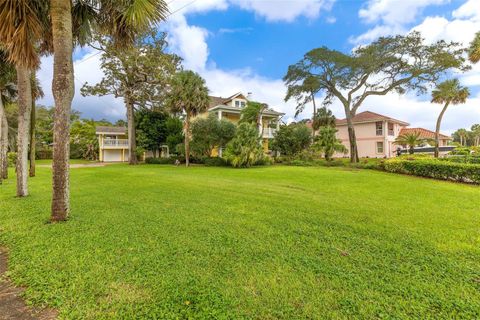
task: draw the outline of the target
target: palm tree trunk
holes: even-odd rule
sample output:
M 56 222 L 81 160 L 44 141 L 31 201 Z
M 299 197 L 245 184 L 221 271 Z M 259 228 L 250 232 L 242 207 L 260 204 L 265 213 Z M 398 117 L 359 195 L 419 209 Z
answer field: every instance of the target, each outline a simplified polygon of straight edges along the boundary
M 2 99 L 0 95 L 0 185 L 2 182 L 2 180 L 8 178 L 7 148 L 8 150 L 8 123 L 6 117 L 5 111 Z
M 444 106 L 438 118 L 436 123 L 435 140 L 435 146 L 434 157 L 437 158 L 439 157 L 439 135 L 441 123 L 443 116 L 448 107 L 450 103 L 450 101 L 448 101 Z
M 52 24 L 53 43 L 54 53 L 54 70 L 52 88 L 55 104 L 53 142 L 54 146 L 53 157 L 53 189 L 51 211 L 51 221 L 55 222 L 67 220 L 69 212 L 69 144 L 70 134 L 69 134 L 71 106 L 74 94 L 73 60 L 72 59 L 73 49 L 72 28 L 71 1 L 59 0 L 50 0 L 50 12 Z
M 28 173 L 28 158 L 30 131 L 30 122 L 32 102 L 31 83 L 30 78 L 32 73 L 26 67 L 20 66 L 16 66 L 17 76 L 18 100 L 18 127 L 17 150 L 17 160 L 16 164 L 17 182 L 17 197 L 24 197 L 28 195 L 28 183 L 27 179 Z
M 133 103 L 128 97 L 126 98 L 127 116 L 128 131 L 129 147 L 129 164 L 132 165 L 137 165 L 138 163 L 136 152 L 136 132 L 135 127 L 134 108 Z
M 190 149 L 189 139 L 190 125 L 190 118 L 189 113 L 186 114 L 185 131 L 185 155 L 186 167 L 190 166 L 189 165 Z
M 30 127 L 30 148 L 29 153 L 30 161 L 29 176 L 31 177 L 35 177 L 36 172 L 35 168 L 36 148 L 36 141 L 35 137 L 36 131 L 35 132 L 36 122 L 36 109 L 34 97 L 32 97 L 32 101 Z

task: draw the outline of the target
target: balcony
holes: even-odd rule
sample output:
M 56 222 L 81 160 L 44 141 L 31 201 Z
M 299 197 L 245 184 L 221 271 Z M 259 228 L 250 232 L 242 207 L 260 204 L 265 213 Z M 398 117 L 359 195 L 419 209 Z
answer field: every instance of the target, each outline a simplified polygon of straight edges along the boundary
M 99 146 L 102 148 L 128 148 L 128 139 L 105 139 L 101 145 Z
M 273 128 L 263 128 L 263 132 L 262 137 L 265 138 L 269 139 L 273 139 L 275 135 L 277 130 Z

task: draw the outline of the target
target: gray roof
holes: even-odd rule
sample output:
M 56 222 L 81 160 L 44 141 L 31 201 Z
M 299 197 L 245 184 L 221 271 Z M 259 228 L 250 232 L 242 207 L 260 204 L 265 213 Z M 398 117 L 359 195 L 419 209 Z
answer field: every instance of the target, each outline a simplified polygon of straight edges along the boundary
M 97 126 L 96 129 L 96 133 L 104 133 L 121 134 L 125 134 L 127 131 L 128 130 L 124 127 L 117 127 L 101 126 Z

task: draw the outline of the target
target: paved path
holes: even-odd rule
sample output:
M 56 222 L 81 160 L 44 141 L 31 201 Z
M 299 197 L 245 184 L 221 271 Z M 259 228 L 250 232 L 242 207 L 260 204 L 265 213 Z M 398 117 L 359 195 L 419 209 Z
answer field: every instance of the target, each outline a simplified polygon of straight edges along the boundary
M 107 163 L 93 163 L 89 164 L 70 164 L 70 168 L 81 168 L 98 167 L 102 167 L 107 165 Z M 44 164 L 42 165 L 37 165 L 37 167 L 46 168 L 52 168 L 52 165 L 50 164 Z
M 0 247 L 0 320 L 51 320 L 56 319 L 56 312 L 53 310 L 37 310 L 26 306 L 26 305 L 21 296 L 23 289 L 14 286 L 9 280 L 5 278 L 5 273 L 7 269 L 8 254 L 5 248 Z

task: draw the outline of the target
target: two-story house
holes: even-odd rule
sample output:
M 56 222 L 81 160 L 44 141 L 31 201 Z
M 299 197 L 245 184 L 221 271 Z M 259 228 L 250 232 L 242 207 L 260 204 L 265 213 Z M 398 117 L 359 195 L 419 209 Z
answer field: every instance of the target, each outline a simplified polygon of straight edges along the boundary
M 369 111 L 365 111 L 357 114 L 352 120 L 354 125 L 357 142 L 359 157 L 380 158 L 396 156 L 397 147 L 405 148 L 407 146 L 398 146 L 395 142 L 398 136 L 408 133 L 416 132 L 420 134 L 419 138 L 427 140 L 434 138 L 434 132 L 421 128 L 407 128 L 410 123 Z M 347 119 L 340 119 L 336 121 L 337 132 L 337 136 L 348 149 L 350 145 L 349 141 Z M 440 134 L 440 147 L 446 147 L 451 139 L 449 136 Z M 423 150 L 426 152 L 434 152 L 427 147 Z M 417 152 L 422 152 L 421 147 Z M 335 156 L 344 156 L 338 154 Z
M 241 93 L 237 93 L 227 98 L 214 96 L 210 96 L 210 106 L 206 114 L 213 113 L 217 115 L 219 120 L 222 119 L 226 119 L 236 124 L 240 120 L 242 109 L 247 105 L 249 98 Z M 278 112 L 267 107 L 261 114 L 258 128 L 262 138 L 262 142 L 265 153 L 269 152 L 269 141 L 274 138 L 274 136 L 280 125 L 280 120 L 284 113 Z M 220 155 L 222 154 L 222 150 L 214 150 L 213 156 Z
M 99 150 L 99 161 L 104 162 L 127 162 L 129 158 L 129 152 L 128 148 L 129 146 L 127 136 L 127 129 L 124 127 L 119 127 L 97 126 L 96 129 L 96 135 L 98 136 Z

